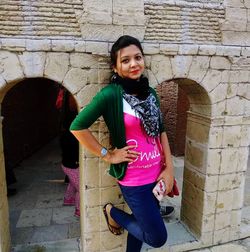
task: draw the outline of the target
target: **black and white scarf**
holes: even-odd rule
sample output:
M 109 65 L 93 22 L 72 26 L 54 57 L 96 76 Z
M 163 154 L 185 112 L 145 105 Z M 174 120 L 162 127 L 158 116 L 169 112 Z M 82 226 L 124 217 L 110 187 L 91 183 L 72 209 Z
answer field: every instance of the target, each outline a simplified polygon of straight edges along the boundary
M 140 100 L 136 97 L 132 95 L 124 93 L 123 92 L 123 97 L 130 105 L 132 109 L 133 109 L 140 119 L 142 123 L 143 128 L 148 136 L 153 137 L 158 137 L 160 133 L 160 127 L 161 115 L 159 107 L 157 106 L 156 99 L 154 95 L 150 93 L 146 99 L 144 100 Z

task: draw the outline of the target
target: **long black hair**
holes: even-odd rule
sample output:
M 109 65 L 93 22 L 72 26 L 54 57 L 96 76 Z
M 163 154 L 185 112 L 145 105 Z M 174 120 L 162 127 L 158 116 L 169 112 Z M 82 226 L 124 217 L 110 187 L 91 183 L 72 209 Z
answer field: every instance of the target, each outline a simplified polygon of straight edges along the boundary
M 137 46 L 140 50 L 143 56 L 144 54 L 140 41 L 136 38 L 128 35 L 123 35 L 125 36 L 121 36 L 113 45 L 111 49 L 110 55 L 111 61 L 111 68 L 116 67 L 117 59 L 117 54 L 119 50 L 129 46 L 132 45 L 133 45 Z

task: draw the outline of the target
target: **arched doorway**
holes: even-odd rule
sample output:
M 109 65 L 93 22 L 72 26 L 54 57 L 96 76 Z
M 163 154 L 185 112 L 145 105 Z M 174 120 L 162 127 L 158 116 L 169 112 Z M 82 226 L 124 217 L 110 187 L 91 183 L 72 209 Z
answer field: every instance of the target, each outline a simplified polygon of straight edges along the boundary
M 2 104 L 3 128 L 3 139 L 6 168 L 13 170 L 17 179 L 17 183 L 12 185 L 17 189 L 17 194 L 13 196 L 8 196 L 12 246 L 20 244 L 24 245 L 35 243 L 50 241 L 63 240 L 74 237 L 80 237 L 80 228 L 79 219 L 74 218 L 74 207 L 62 207 L 63 197 L 66 185 L 64 182 L 64 175 L 61 168 L 61 153 L 58 137 L 60 133 L 61 123 L 61 112 L 57 109 L 55 105 L 60 85 L 50 80 L 42 78 L 34 78 L 24 80 L 18 83 L 8 91 L 4 97 Z

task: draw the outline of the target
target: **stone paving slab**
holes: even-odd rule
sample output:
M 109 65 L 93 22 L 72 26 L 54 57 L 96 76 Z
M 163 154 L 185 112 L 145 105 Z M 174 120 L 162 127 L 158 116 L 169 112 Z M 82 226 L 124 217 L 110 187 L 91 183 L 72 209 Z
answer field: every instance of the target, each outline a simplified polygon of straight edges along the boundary
M 12 248 L 11 252 L 80 252 L 80 243 L 79 239 L 67 239 L 69 240 L 65 240 L 54 242 L 49 242 L 36 244 L 24 245 L 17 245 L 16 247 Z
M 72 223 L 79 222 L 79 218 L 75 217 L 74 216 L 75 207 L 73 206 L 66 206 L 68 207 L 53 208 L 53 212 L 52 221 L 53 224 L 67 224 Z
M 22 211 L 19 219 L 16 226 L 17 228 L 22 227 L 42 226 L 49 226 L 51 221 L 52 215 L 52 209 L 34 209 L 30 210 L 24 210 Z

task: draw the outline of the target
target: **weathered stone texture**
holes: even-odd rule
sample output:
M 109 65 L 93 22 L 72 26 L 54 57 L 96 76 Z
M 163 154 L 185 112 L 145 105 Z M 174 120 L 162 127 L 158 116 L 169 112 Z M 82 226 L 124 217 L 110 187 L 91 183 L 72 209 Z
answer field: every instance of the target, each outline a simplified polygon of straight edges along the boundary
M 80 25 L 77 20 L 77 15 L 75 14 L 79 11 L 82 11 L 83 7 L 82 3 L 76 0 L 70 1 L 66 0 L 54 3 L 53 1 L 23 1 L 17 5 L 15 1 L 7 0 L 0 3 L 0 15 L 1 19 L 0 26 L 0 32 L 2 37 L 9 37 L 17 35 L 22 36 L 55 37 L 61 36 L 66 37 L 79 37 L 81 34 Z
M 225 10 L 218 4 L 211 7 L 198 4 L 196 5 L 186 4 L 186 5 L 175 3 L 162 3 L 160 2 L 152 3 L 152 1 L 145 1 L 145 13 L 148 23 L 145 34 L 145 40 L 158 41 L 184 42 L 194 43 L 207 41 L 205 43 L 216 43 L 221 41 L 221 34 L 219 24 L 219 22 L 225 18 Z

